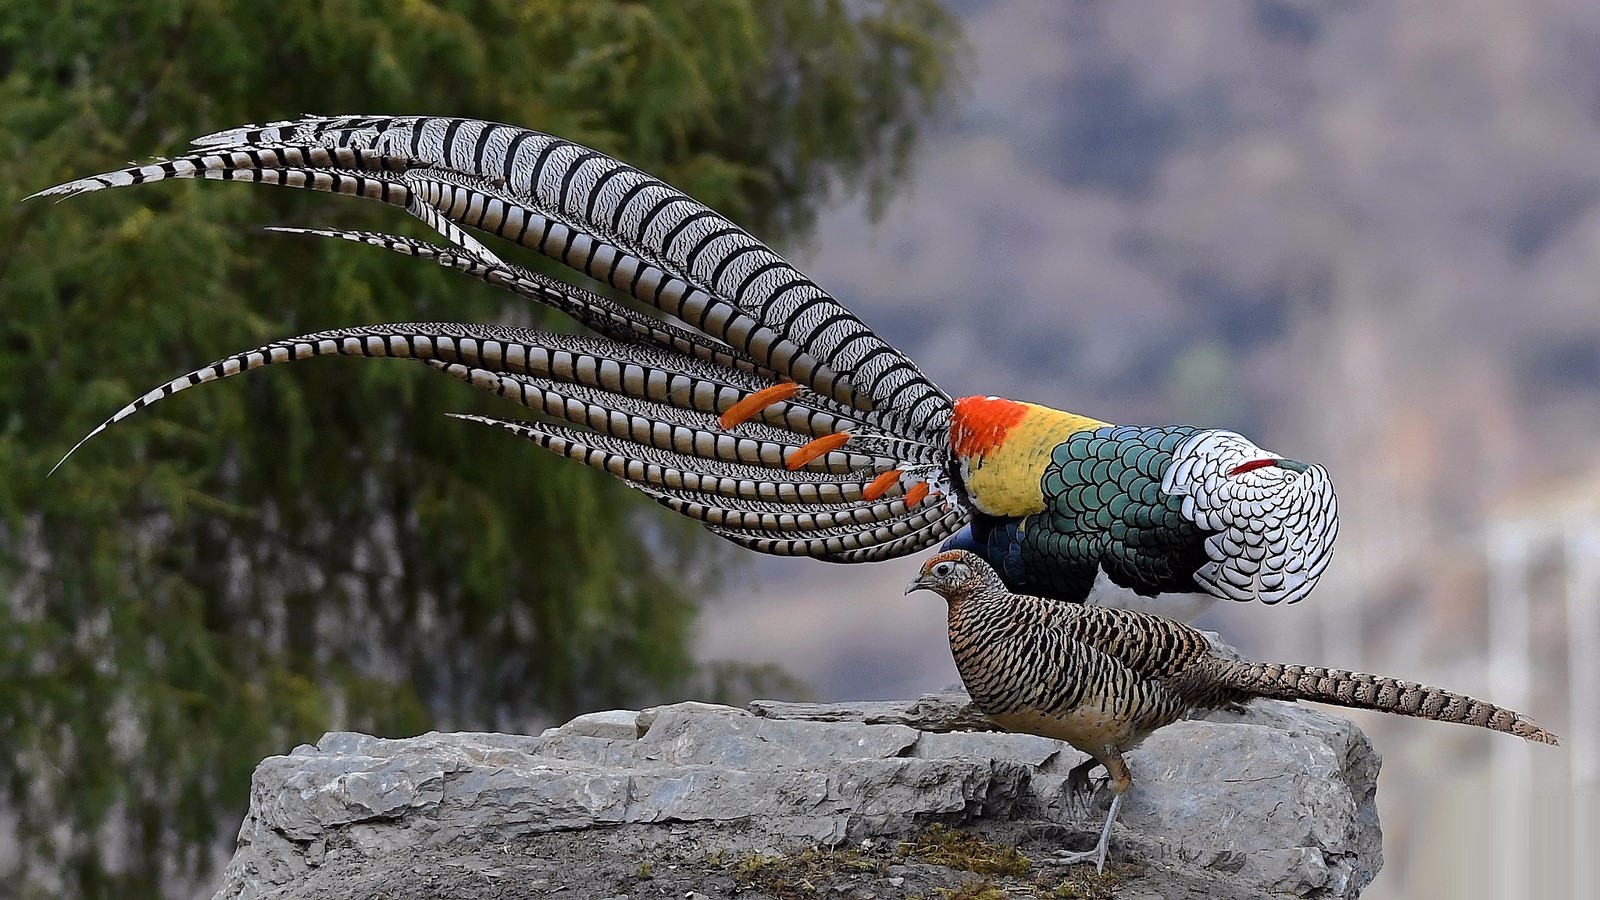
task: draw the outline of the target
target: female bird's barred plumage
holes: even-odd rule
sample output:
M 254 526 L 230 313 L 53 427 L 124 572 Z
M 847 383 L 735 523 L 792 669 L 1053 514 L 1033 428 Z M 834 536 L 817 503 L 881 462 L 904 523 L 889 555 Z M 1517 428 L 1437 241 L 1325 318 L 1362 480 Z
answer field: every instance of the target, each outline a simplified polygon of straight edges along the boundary
M 1477 726 L 1552 745 L 1559 740 L 1521 714 L 1459 694 L 1411 682 L 1339 670 L 1237 660 L 1218 653 L 1202 633 L 1174 620 L 1133 611 L 1063 603 L 1010 591 L 996 572 L 977 555 L 958 550 L 933 555 L 907 590 L 931 589 L 947 599 L 948 635 L 953 658 L 975 706 L 1003 728 L 1066 741 L 1106 767 L 1115 797 L 1096 849 L 1077 856 L 1078 861 L 1093 859 L 1103 868 L 1111 824 L 1132 778 L 1122 755 L 1154 732 L 1196 709 L 1216 709 L 1258 697 L 1312 701 Z
M 1325 471 L 1280 458 L 1229 432 L 1188 428 L 1121 428 L 1070 413 L 992 397 L 950 398 L 913 363 L 777 254 L 723 217 L 663 182 L 597 151 L 527 129 L 466 118 L 323 117 L 222 131 L 196 140 L 195 153 L 79 180 L 40 193 L 57 197 L 175 177 L 249 181 L 365 197 L 401 207 L 443 235 L 445 245 L 371 232 L 282 229 L 366 243 L 446 266 L 563 312 L 600 337 L 463 324 L 394 324 L 318 332 L 227 357 L 145 394 L 91 434 L 178 390 L 272 363 L 330 354 L 409 358 L 528 406 L 542 418 L 521 423 L 487 421 L 618 477 L 728 539 L 763 552 L 852 562 L 906 555 L 939 543 L 982 552 L 1014 587 L 1073 602 L 1142 602 L 1179 615 L 1199 608 L 1174 596 L 1293 602 L 1308 594 L 1326 566 L 1338 521 Z M 654 315 L 504 261 L 468 232 L 471 228 L 529 247 L 656 310 Z

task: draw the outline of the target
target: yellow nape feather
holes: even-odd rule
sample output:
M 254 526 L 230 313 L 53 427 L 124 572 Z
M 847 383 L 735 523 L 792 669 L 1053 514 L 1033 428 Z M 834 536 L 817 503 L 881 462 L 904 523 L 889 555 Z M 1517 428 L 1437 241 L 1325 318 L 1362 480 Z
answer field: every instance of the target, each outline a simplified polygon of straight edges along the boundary
M 1022 517 L 1043 511 L 1041 483 L 1053 449 L 1075 432 L 1102 427 L 1109 423 L 1039 405 L 988 397 L 968 397 L 957 400 L 951 427 L 951 446 L 961 463 L 961 473 L 972 503 L 985 514 L 1002 517 Z

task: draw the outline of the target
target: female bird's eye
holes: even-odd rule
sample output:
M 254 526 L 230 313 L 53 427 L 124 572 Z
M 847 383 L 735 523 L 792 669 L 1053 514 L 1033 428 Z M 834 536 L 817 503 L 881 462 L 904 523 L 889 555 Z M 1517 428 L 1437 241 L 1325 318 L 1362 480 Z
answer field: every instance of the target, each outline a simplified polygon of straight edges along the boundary
M 933 572 L 936 576 L 945 577 L 949 576 L 953 570 L 953 565 L 948 562 L 941 562 L 934 566 Z

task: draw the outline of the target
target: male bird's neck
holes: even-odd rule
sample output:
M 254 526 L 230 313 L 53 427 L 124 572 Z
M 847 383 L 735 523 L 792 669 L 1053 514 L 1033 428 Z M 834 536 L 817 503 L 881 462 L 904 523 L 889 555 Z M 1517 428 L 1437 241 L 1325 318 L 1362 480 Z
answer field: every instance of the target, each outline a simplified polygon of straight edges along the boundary
M 1034 404 L 986 396 L 971 396 L 954 400 L 949 442 L 958 464 L 960 478 L 971 502 L 980 512 L 997 517 L 1020 517 L 1040 512 L 1043 507 L 1038 483 L 1054 447 L 1076 432 L 1105 426 L 1106 422 Z

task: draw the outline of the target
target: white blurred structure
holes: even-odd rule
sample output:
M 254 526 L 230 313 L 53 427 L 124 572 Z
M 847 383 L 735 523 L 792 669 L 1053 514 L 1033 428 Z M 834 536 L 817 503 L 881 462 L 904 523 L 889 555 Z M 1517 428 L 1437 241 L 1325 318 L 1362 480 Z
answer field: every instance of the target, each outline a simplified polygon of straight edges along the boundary
M 1600 481 L 1589 485 L 1564 485 L 1553 498 L 1518 504 L 1515 510 L 1493 520 L 1487 532 L 1490 685 L 1497 703 L 1526 710 L 1538 696 L 1547 711 L 1564 689 L 1568 723 L 1562 731 L 1565 759 L 1551 759 L 1525 744 L 1497 741 L 1491 760 L 1494 897 L 1565 896 L 1586 900 L 1600 896 L 1600 866 L 1593 857 L 1600 825 Z M 1569 864 L 1548 868 L 1536 872 L 1535 862 L 1563 859 Z M 1551 814 L 1565 807 L 1565 822 Z
M 1568 577 L 1567 608 L 1569 634 L 1568 655 L 1570 725 L 1569 751 L 1571 755 L 1573 791 L 1573 898 L 1600 897 L 1600 865 L 1588 851 L 1600 845 L 1600 514 L 1587 520 L 1583 529 L 1567 536 Z
M 1487 651 L 1490 681 L 1497 704 L 1520 710 L 1529 708 L 1531 647 L 1529 642 L 1531 605 L 1527 582 L 1532 555 L 1529 531 L 1522 523 L 1503 523 L 1489 530 L 1487 543 L 1489 644 Z M 1503 851 L 1494 856 L 1493 881 L 1496 897 L 1524 896 L 1530 881 L 1532 770 L 1534 760 L 1527 745 L 1501 740 L 1493 744 L 1491 846 Z

